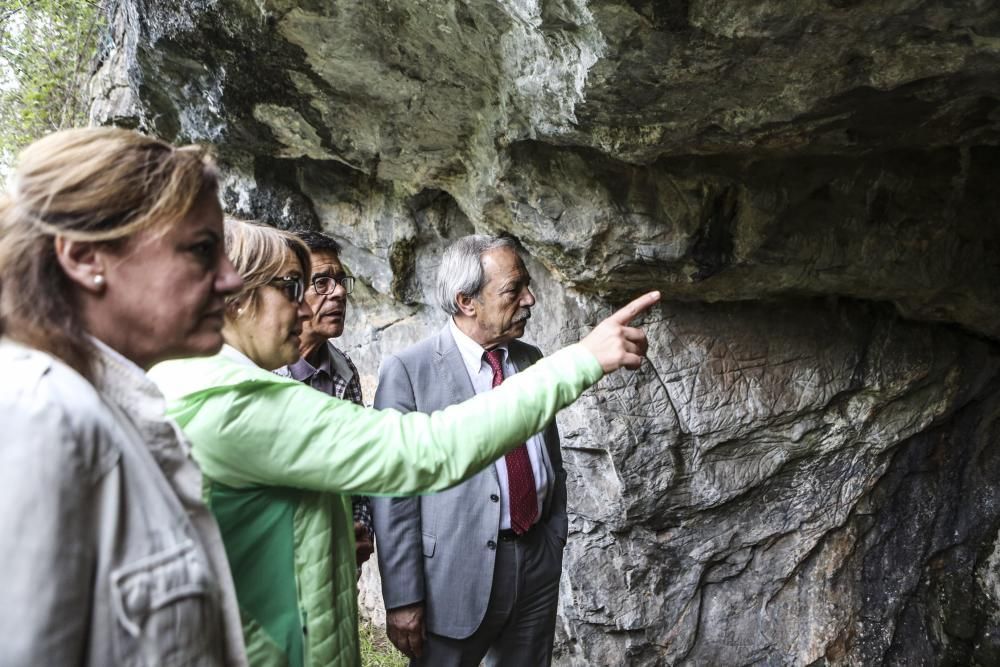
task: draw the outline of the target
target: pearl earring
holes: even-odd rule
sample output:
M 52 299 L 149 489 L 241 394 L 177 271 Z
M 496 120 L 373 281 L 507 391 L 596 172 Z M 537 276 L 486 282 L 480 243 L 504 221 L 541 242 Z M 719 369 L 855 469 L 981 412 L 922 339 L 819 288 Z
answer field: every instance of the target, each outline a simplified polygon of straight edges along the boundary
M 98 287 L 102 287 L 105 283 L 105 278 L 102 274 L 98 274 L 93 277 L 93 284 Z

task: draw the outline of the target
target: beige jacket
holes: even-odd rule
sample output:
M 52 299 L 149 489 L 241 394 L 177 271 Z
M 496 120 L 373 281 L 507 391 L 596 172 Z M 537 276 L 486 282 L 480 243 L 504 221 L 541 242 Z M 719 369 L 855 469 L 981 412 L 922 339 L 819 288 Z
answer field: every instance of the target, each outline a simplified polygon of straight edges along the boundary
M 0 339 L 0 537 L 0 665 L 246 665 L 240 621 L 228 565 L 217 526 L 201 499 L 201 477 L 176 426 L 164 418 L 164 398 L 139 368 L 102 344 L 96 387 L 50 355 Z

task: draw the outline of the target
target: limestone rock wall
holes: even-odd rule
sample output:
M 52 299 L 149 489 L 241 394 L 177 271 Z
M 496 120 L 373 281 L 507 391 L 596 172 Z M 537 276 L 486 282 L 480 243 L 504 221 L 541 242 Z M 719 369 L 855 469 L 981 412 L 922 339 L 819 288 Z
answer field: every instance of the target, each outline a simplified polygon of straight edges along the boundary
M 711 0 L 395 0 L 366 3 L 301 0 L 118 0 L 108 5 L 114 27 L 92 85 L 94 121 L 137 127 L 175 140 L 211 143 L 224 167 L 223 195 L 229 211 L 280 225 L 324 228 L 344 243 L 344 262 L 359 279 L 344 343 L 362 370 L 370 397 L 380 357 L 436 330 L 445 320 L 429 303 L 439 254 L 450 239 L 476 231 L 509 231 L 524 243 L 540 300 L 527 337 L 549 351 L 574 340 L 615 306 L 648 287 L 664 290 L 665 302 L 646 318 L 651 357 L 639 372 L 607 377 L 559 418 L 569 479 L 571 530 L 562 579 L 556 653 L 561 665 L 742 665 L 997 664 L 1000 660 L 1000 468 L 996 443 L 1000 408 L 1000 223 L 1000 11 L 994 2 Z

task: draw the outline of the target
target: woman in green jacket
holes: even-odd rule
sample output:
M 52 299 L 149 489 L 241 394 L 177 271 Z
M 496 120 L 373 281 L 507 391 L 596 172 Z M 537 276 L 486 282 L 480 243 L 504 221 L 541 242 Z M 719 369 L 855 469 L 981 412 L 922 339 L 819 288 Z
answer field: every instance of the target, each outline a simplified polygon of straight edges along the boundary
M 626 326 L 629 320 L 659 300 L 658 292 L 645 295 L 603 322 L 578 344 L 569 346 L 512 377 L 495 390 L 431 415 L 371 410 L 329 397 L 297 382 L 268 372 L 297 360 L 302 323 L 311 315 L 302 297 L 310 270 L 308 251 L 295 236 L 263 225 L 226 221 L 226 251 L 244 282 L 243 291 L 228 298 L 223 333 L 226 345 L 216 357 L 165 362 L 150 372 L 169 401 L 169 410 L 193 443 L 193 454 L 205 476 L 205 498 L 220 524 L 236 587 L 251 665 L 358 665 L 356 590 L 350 494 L 403 495 L 441 491 L 467 478 L 540 429 L 605 373 L 623 366 L 637 368 L 647 347 L 643 331 Z

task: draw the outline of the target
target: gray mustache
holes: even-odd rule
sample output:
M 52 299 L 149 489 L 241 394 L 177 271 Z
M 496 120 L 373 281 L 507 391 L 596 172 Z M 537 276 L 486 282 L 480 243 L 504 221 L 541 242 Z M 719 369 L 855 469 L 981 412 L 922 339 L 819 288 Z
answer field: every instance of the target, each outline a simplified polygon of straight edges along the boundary
M 518 323 L 525 320 L 529 319 L 531 315 L 529 309 L 524 309 L 519 311 L 512 320 L 512 323 Z

